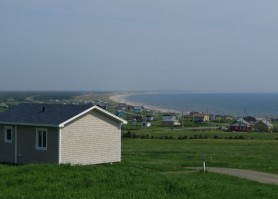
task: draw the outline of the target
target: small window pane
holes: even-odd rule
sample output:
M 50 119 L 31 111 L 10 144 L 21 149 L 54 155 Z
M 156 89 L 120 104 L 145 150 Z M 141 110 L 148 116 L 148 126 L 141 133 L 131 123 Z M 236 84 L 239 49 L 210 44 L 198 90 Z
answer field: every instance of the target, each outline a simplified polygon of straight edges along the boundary
M 43 131 L 43 146 L 41 146 L 45 148 L 46 146 L 46 133 L 47 132 Z
M 7 135 L 7 140 L 12 140 L 12 134 L 11 129 L 7 129 L 7 133 L 6 131 Z
M 41 147 L 42 147 L 42 137 L 41 133 L 43 132 L 39 131 L 38 134 L 38 146 Z
M 10 127 L 5 127 L 4 140 L 6 143 L 12 143 L 12 136 L 13 138 L 12 132 L 12 128 Z
M 47 148 L 47 130 L 43 129 L 37 129 L 37 146 L 36 144 L 37 149 L 44 150 L 48 149 Z

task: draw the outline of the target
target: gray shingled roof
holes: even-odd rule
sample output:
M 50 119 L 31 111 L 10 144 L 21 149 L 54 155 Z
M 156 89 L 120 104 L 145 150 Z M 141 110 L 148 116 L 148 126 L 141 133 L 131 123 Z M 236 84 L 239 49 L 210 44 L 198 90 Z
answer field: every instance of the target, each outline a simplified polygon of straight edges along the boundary
M 27 124 L 42 125 L 57 126 L 75 116 L 92 107 L 92 105 L 74 105 L 52 104 L 41 104 L 23 103 L 16 106 L 10 108 L 6 111 L 0 114 L 0 123 L 17 124 Z

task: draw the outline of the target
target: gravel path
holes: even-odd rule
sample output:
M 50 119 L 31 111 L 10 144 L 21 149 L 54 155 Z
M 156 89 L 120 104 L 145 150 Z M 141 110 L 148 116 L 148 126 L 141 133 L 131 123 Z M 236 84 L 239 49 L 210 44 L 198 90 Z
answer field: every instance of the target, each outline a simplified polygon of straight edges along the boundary
M 251 170 L 240 169 L 222 168 L 212 167 L 208 167 L 206 168 L 208 172 L 218 173 L 228 175 L 235 176 L 241 178 L 252 180 L 257 182 L 269 184 L 273 184 L 278 185 L 278 175 L 262 172 L 255 171 Z M 199 167 L 190 167 L 189 169 L 197 170 L 201 170 L 203 168 Z

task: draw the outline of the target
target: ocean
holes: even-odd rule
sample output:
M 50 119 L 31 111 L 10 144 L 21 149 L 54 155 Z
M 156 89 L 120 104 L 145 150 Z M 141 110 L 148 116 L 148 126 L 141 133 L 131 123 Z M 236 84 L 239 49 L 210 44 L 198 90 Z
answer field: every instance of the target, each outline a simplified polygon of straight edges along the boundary
M 133 102 L 138 104 L 154 106 L 167 109 L 171 109 L 183 112 L 189 112 L 193 111 L 200 112 L 205 112 L 213 114 L 231 115 L 237 117 L 244 116 L 267 117 L 273 117 L 278 118 L 278 93 L 178 93 L 174 94 L 170 93 L 168 94 L 141 94 L 131 95 L 125 98 L 128 101 Z

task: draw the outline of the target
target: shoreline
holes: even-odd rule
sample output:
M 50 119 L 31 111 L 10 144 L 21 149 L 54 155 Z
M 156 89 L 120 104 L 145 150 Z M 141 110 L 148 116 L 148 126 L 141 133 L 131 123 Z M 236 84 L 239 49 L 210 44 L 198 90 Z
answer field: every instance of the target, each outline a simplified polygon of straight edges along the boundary
M 163 113 L 182 113 L 182 111 L 175 110 L 171 109 L 163 108 L 156 106 L 144 104 L 139 104 L 141 103 L 132 102 L 125 99 L 128 97 L 133 95 L 137 95 L 136 94 L 132 94 L 128 93 L 124 94 L 116 93 L 110 96 L 109 97 L 110 100 L 116 103 L 124 103 L 128 105 L 135 106 L 143 106 L 144 108 L 144 109 L 153 111 Z
M 195 107 L 192 112 L 196 111 L 201 112 L 203 110 L 207 110 L 206 114 L 207 113 L 214 115 L 219 114 L 230 116 L 237 118 L 238 117 L 251 116 L 257 118 L 273 118 L 277 119 L 278 109 L 276 105 L 276 108 L 273 106 L 272 110 L 268 109 L 271 107 L 266 107 L 267 110 L 262 111 L 260 108 L 256 109 L 256 105 L 254 108 L 254 103 L 259 103 L 265 102 L 264 97 L 261 101 L 257 100 L 253 101 L 250 106 L 250 102 L 243 104 L 246 108 L 242 108 L 242 105 L 238 107 L 236 103 L 232 104 L 235 108 L 230 108 L 224 109 L 226 108 L 222 105 L 220 103 L 219 107 L 214 107 L 215 104 L 212 103 L 212 108 L 210 108 L 210 113 L 208 110 L 208 105 L 202 107 L 202 110 L 198 111 Z M 148 95 L 150 98 L 152 94 L 162 94 L 158 92 L 130 92 L 126 91 L 118 92 L 111 92 L 108 97 L 112 101 L 116 103 L 124 103 L 128 105 L 135 106 L 141 106 L 148 110 L 156 112 L 165 113 L 174 113 L 181 114 L 191 112 L 189 107 L 187 112 L 177 106 L 177 109 L 165 108 L 154 105 L 150 105 L 145 102 L 132 102 L 132 99 L 137 100 L 136 96 L 129 101 L 128 97 L 133 95 L 138 96 L 143 95 L 141 96 Z M 273 105 L 277 104 L 278 93 L 269 99 L 273 100 L 269 102 Z M 248 99 L 253 99 L 252 94 Z M 230 96 L 227 96 L 222 99 L 225 99 Z M 276 99 L 276 102 L 272 101 Z M 218 111 L 222 109 L 224 111 Z M 249 111 L 248 112 L 243 111 Z

